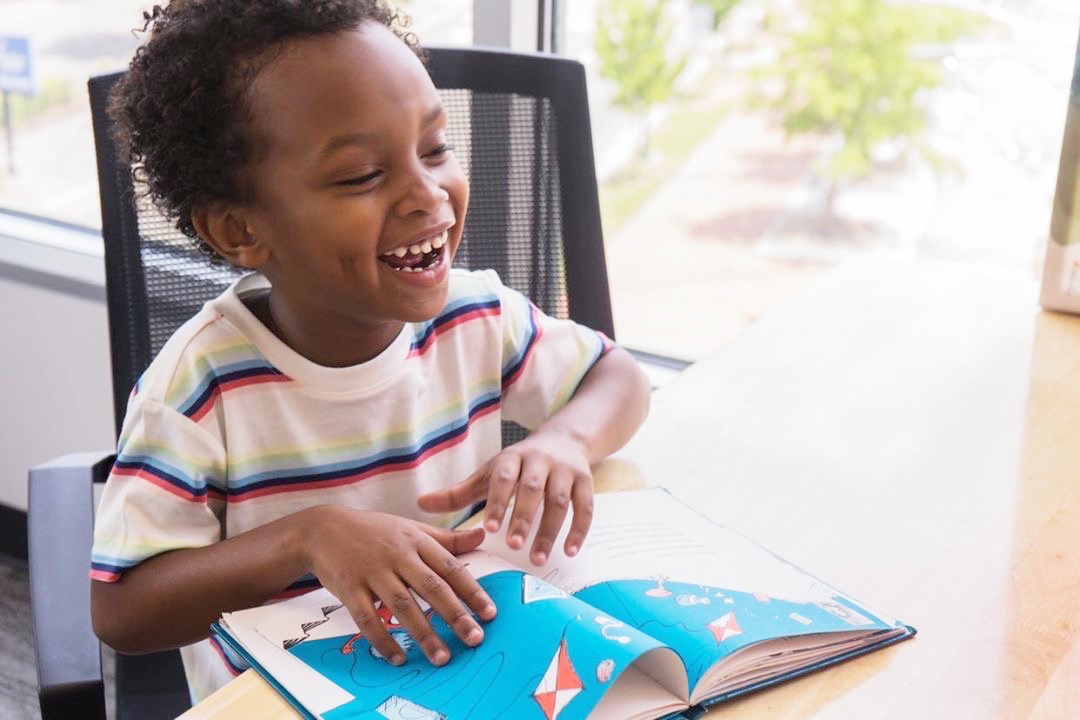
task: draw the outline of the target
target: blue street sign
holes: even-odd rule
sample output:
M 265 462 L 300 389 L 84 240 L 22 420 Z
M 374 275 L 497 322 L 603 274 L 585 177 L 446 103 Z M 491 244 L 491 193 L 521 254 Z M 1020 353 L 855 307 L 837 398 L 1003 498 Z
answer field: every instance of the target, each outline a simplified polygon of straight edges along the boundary
M 31 57 L 31 46 L 30 37 L 0 36 L 0 91 L 9 92 L 18 92 L 26 94 L 36 94 L 37 90 L 36 78 L 33 71 L 33 65 Z

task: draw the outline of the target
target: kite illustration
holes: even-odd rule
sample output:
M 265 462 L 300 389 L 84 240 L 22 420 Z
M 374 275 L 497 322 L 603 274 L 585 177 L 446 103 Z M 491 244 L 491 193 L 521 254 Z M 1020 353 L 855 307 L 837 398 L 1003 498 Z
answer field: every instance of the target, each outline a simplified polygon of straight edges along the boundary
M 564 634 L 557 650 L 554 654 L 547 669 L 533 694 L 533 698 L 539 705 L 547 720 L 555 720 L 566 706 L 585 687 L 575 670 L 568 654 L 566 639 Z
M 716 639 L 717 645 L 732 637 L 743 634 L 736 620 L 734 612 L 728 612 L 708 624 L 708 628 L 713 634 Z

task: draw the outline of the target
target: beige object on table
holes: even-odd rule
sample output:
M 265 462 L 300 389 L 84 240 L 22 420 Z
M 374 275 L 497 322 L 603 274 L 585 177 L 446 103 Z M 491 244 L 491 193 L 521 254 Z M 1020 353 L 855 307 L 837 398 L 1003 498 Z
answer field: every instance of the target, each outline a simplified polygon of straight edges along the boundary
M 709 716 L 788 718 L 1080 718 L 1080 318 L 1037 311 L 1037 284 L 1012 273 L 947 264 L 854 260 L 835 270 L 805 293 L 654 394 L 651 416 L 627 448 L 595 469 L 601 485 L 664 484 L 692 505 L 842 590 L 919 628 L 916 639 L 716 708 Z M 251 670 L 185 714 L 185 720 L 229 717 L 296 718 L 291 709 Z

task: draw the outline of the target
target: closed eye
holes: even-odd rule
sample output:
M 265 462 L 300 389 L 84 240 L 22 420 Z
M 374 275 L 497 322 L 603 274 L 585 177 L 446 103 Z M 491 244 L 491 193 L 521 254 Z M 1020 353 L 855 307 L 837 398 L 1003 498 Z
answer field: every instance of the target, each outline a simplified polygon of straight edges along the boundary
M 358 186 L 366 184 L 377 178 L 381 173 L 379 170 L 365 175 L 344 180 L 337 183 L 339 185 L 354 186 Z
M 454 150 L 454 146 L 445 143 L 438 146 L 428 153 L 425 157 L 437 159 L 442 157 Z

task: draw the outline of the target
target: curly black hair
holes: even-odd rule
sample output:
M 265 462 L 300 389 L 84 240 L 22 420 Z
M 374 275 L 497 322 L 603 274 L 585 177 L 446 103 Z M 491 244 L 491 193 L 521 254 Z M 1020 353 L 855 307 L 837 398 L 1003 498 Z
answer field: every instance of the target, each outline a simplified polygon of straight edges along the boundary
M 263 148 L 250 127 L 251 111 L 247 91 L 255 77 L 287 39 L 346 31 L 368 20 L 387 26 L 423 58 L 415 37 L 406 31 L 408 20 L 379 0 L 176 0 L 145 13 L 142 31 L 150 37 L 138 48 L 127 72 L 114 86 L 108 109 L 120 158 L 131 166 L 136 183 L 145 185 L 145 195 L 187 236 L 195 240 L 204 253 L 216 256 L 198 237 L 191 218 L 194 208 L 211 201 L 244 202 L 251 199 L 251 189 L 242 172 L 259 159 Z

